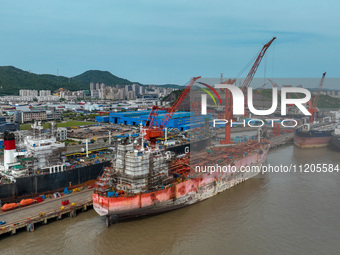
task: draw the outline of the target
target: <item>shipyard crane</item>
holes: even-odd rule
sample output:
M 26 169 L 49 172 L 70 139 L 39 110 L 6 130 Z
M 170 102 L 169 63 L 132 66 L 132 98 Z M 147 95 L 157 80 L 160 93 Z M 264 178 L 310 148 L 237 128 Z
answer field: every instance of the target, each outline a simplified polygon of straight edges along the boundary
M 243 83 L 241 87 L 241 89 L 245 92 L 246 90 L 249 86 L 260 64 L 262 59 L 265 54 L 267 50 L 275 39 L 277 38 L 275 37 L 273 37 L 269 42 L 265 44 L 259 54 L 252 67 Z
M 316 94 L 313 99 L 313 100 L 311 99 L 308 103 L 308 110 L 311 114 L 310 118 L 310 122 L 311 124 L 314 120 L 315 114 L 320 110 L 317 108 L 318 100 L 319 102 L 319 97 L 321 93 L 322 88 L 326 73 L 325 71 L 322 76 L 321 80 L 319 84 L 318 90 Z
M 158 111 L 159 107 L 154 105 L 150 113 L 143 129 L 143 134 L 147 140 L 150 140 L 153 144 L 155 140 L 155 139 L 163 136 L 163 128 L 165 128 L 167 124 L 174 114 L 183 101 L 190 91 L 193 84 L 202 76 L 198 76 L 191 79 L 191 80 L 181 94 L 172 105 L 168 110 L 167 112 L 159 122 L 158 119 Z
M 264 45 L 255 61 L 246 78 L 241 86 L 241 90 L 242 90 L 245 95 L 247 90 L 247 89 L 249 86 L 261 62 L 263 57 L 265 54 L 267 50 L 275 39 L 277 38 L 275 37 L 273 37 L 269 42 Z M 244 110 L 245 115 L 247 114 L 246 111 L 246 103 L 245 101 Z

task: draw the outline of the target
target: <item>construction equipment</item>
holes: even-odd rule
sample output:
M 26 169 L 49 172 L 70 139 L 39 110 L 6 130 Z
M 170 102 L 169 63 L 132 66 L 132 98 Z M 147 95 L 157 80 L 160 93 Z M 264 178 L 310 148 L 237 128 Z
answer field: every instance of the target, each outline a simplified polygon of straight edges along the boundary
M 246 90 L 249 86 L 258 68 L 265 53 L 272 43 L 276 38 L 277 37 L 273 37 L 269 42 L 264 45 L 258 56 L 253 65 L 246 78 L 241 87 L 241 89 L 244 91 L 242 92 L 246 92 Z
M 167 124 L 183 101 L 189 92 L 194 83 L 202 76 L 198 76 L 191 79 L 189 83 L 178 98 L 176 100 L 173 104 L 168 110 L 168 111 L 164 116 L 161 121 L 158 122 L 158 111 L 159 107 L 154 105 L 149 115 L 143 130 L 142 130 L 146 140 L 150 140 L 152 144 L 153 143 L 155 142 L 156 138 L 164 136 L 163 135 L 163 128 L 165 128 Z
M 248 74 L 241 87 L 241 89 L 246 96 L 247 87 L 248 88 L 258 68 L 265 53 L 272 43 L 276 38 L 277 37 L 273 37 L 269 42 L 264 45 L 254 63 Z M 246 101 L 248 100 L 245 100 L 244 111 L 246 116 L 247 116 L 246 107 Z

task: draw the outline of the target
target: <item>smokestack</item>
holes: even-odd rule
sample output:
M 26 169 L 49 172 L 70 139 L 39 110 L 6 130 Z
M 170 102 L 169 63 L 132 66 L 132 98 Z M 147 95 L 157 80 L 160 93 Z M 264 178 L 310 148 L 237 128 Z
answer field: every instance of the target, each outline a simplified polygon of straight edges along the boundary
M 5 170 L 8 170 L 8 164 L 16 162 L 15 161 L 15 156 L 16 148 L 15 141 L 15 137 L 13 133 L 8 133 L 10 132 L 5 131 L 4 136 L 4 162 Z

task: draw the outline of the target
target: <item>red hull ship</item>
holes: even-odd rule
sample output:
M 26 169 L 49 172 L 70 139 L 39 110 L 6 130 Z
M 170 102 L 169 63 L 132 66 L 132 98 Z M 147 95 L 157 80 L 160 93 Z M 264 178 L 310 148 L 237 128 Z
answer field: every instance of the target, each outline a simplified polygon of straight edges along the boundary
M 107 227 L 113 221 L 129 218 L 160 213 L 184 207 L 205 200 L 258 174 L 261 170 L 261 166 L 265 161 L 270 146 L 268 141 L 262 140 L 261 142 L 250 140 L 246 142 L 225 147 L 215 147 L 180 155 L 173 155 L 169 158 L 166 150 L 152 149 L 147 151 L 139 148 L 134 148 L 132 144 L 118 146 L 117 158 L 111 167 L 107 168 L 98 182 L 96 190 L 93 195 L 93 205 L 96 212 L 102 216 L 107 216 Z M 244 171 L 247 166 L 249 171 Z
M 334 131 L 334 127 L 326 126 L 327 127 L 315 128 L 316 129 L 311 128 L 309 124 L 305 124 L 305 125 L 295 131 L 294 138 L 294 143 L 297 147 L 302 148 L 316 148 L 325 147 L 329 144 L 331 140 L 332 134 Z

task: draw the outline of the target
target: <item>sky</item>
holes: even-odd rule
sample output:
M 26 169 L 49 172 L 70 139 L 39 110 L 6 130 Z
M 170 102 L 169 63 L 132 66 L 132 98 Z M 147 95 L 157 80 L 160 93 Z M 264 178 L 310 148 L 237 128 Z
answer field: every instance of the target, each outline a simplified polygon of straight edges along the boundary
M 55 74 L 71 77 L 88 70 L 99 70 L 108 71 L 117 76 L 146 84 L 185 84 L 193 76 L 219 77 L 222 72 L 224 77 L 245 77 L 250 69 L 251 65 L 240 73 L 260 51 L 264 44 L 276 36 L 277 38 L 267 51 L 256 74 L 256 78 L 269 77 L 321 78 L 323 72 L 327 71 L 327 77 L 339 78 L 340 56 L 340 14 L 340 2 L 335 0 L 318 1 L 268 0 L 251 1 L 183 0 L 162 1 L 158 0 L 104 0 L 93 1 L 65 0 L 52 1 L 40 0 L 20 1 L 0 0 L 0 65 L 11 65 L 31 72 Z

